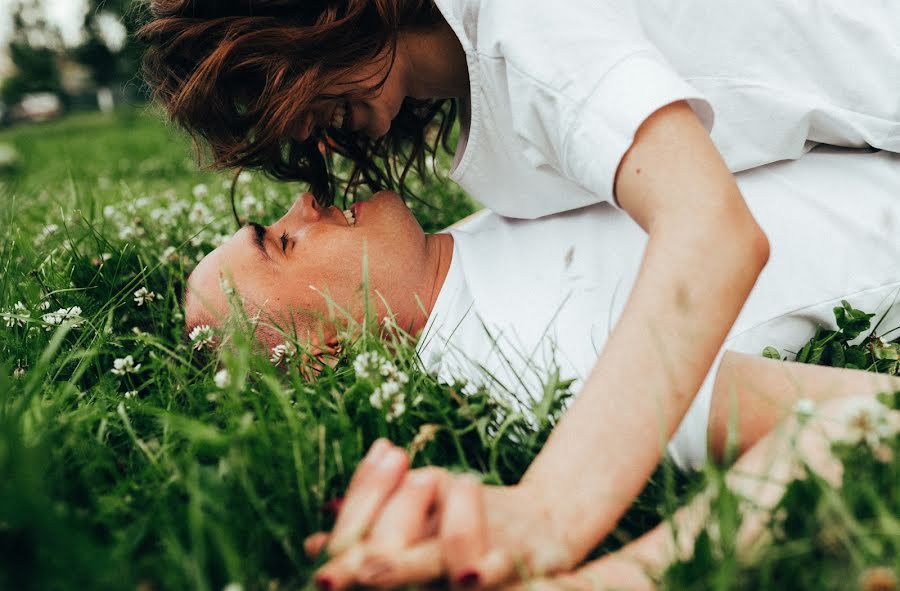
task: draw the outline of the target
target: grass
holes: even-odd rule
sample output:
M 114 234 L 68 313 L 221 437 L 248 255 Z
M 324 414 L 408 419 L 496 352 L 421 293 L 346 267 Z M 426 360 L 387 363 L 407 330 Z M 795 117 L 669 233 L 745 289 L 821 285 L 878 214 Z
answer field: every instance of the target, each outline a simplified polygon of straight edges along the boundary
M 537 428 L 483 391 L 461 397 L 462 384 L 442 384 L 420 370 L 411 342 L 401 336 L 387 344 L 364 335 L 348 343 L 339 363 L 310 383 L 296 368 L 280 369 L 252 348 L 243 330 L 233 331 L 234 346 L 215 360 L 184 337 L 180 299 L 186 275 L 199 258 L 235 229 L 226 195 L 231 176 L 197 171 L 186 140 L 151 113 L 122 111 L 112 115 L 82 115 L 57 122 L 0 132 L 0 142 L 15 146 L 20 162 L 0 175 L 2 234 L 0 247 L 0 387 L 0 589 L 296 589 L 306 584 L 313 565 L 302 554 L 303 537 L 332 523 L 322 507 L 344 489 L 355 466 L 373 439 L 384 435 L 413 452 L 415 465 L 434 464 L 477 473 L 489 482 L 514 483 L 539 450 L 570 396 L 566 382 L 549 382 L 544 394 L 547 411 Z M 835 492 L 814 479 L 801 480 L 784 499 L 790 527 L 773 523 L 773 543 L 749 561 L 738 561 L 721 532 L 740 517 L 724 488 L 714 508 L 711 535 L 701 540 L 694 558 L 669 571 L 664 586 L 673 589 L 848 589 L 876 566 L 899 569 L 900 478 L 896 462 L 880 462 L 863 445 L 845 449 L 852 485 Z M 666 514 L 687 489 L 720 482 L 721 470 L 710 466 L 704 478 L 684 478 L 663 466 L 605 548 L 611 548 L 650 527 Z M 240 213 L 267 223 L 294 200 L 297 188 L 248 174 L 237 184 Z M 470 200 L 446 185 L 432 184 L 421 190 L 434 204 L 412 204 L 426 231 L 442 228 L 473 209 Z M 387 380 L 400 381 L 404 413 L 372 406 L 372 394 Z M 821 348 L 816 361 L 836 360 L 835 336 L 818 335 L 806 356 Z M 393 364 L 388 377 L 364 369 L 366 358 Z M 881 359 L 877 370 L 894 371 Z

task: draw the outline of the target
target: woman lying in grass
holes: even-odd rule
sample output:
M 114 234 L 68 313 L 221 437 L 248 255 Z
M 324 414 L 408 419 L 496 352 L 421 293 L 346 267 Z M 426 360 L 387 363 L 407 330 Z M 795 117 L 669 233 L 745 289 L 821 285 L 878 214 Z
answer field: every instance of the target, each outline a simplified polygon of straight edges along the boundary
M 261 317 L 257 336 L 270 348 L 285 342 L 285 333 L 325 350 L 334 346 L 345 321 L 361 322 L 366 310 L 360 284 L 365 271 L 379 320 L 391 313 L 395 323 L 412 334 L 420 334 L 419 351 L 426 366 L 443 377 L 485 384 L 528 407 L 548 375 L 558 370 L 561 378 L 583 379 L 604 345 L 638 270 L 645 234 L 623 213 L 603 204 L 534 221 L 514 221 L 487 213 L 443 234 L 425 235 L 397 195 L 382 192 L 349 212 L 320 208 L 309 195 L 302 196 L 285 216 L 269 227 L 252 224 L 204 259 L 190 278 L 186 304 L 188 327 L 220 324 L 230 310 L 223 279 L 238 293 L 247 311 Z M 818 325 L 830 323 L 833 308 L 845 299 L 857 307 L 883 313 L 900 292 L 900 268 L 895 263 L 900 250 L 896 232 L 900 211 L 894 188 L 900 186 L 897 155 L 817 150 L 796 162 L 773 165 L 739 175 L 742 193 L 773 245 L 772 258 L 728 338 L 719 361 L 666 450 L 679 466 L 701 466 L 708 450 L 720 458 L 729 439 L 744 452 L 775 426 L 800 397 L 819 399 L 883 389 L 891 385 L 881 377 L 859 372 L 780 363 L 758 357 L 765 345 L 775 343 L 797 351 Z M 527 474 L 517 487 L 492 489 L 486 500 L 491 514 L 500 506 L 533 502 L 535 495 L 553 495 L 553 484 Z M 553 529 L 556 519 L 547 520 L 547 548 L 575 555 L 585 552 L 599 540 L 573 540 Z M 604 452 L 622 458 L 664 444 L 655 440 L 626 441 Z M 633 343 L 634 355 L 663 357 L 668 365 L 691 361 L 671 358 L 651 342 Z M 348 548 L 358 530 L 341 524 L 330 549 L 336 553 Z M 538 571 L 571 559 L 554 554 L 529 558 Z M 584 499 L 592 513 L 603 513 L 603 498 Z M 355 580 L 345 573 L 336 584 L 342 585 Z M 629 409 L 612 408 L 609 420 Z M 383 500 L 387 489 L 369 492 Z M 885 330 L 894 326 L 889 318 L 880 324 Z

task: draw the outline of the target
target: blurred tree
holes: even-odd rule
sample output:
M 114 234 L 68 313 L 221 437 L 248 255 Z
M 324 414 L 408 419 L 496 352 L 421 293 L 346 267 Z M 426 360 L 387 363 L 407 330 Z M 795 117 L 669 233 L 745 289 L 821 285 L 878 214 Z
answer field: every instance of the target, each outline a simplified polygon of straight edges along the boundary
M 92 78 L 98 89 L 98 104 L 104 110 L 112 107 L 112 97 L 111 86 L 132 79 L 137 71 L 140 58 L 140 51 L 133 39 L 133 33 L 139 25 L 138 11 L 139 3 L 132 0 L 87 0 L 87 10 L 85 14 L 83 27 L 84 41 L 73 53 L 74 58 L 90 71 Z
M 3 102 L 10 105 L 19 102 L 24 95 L 36 92 L 50 92 L 61 95 L 61 78 L 57 60 L 62 44 L 59 32 L 45 19 L 40 0 L 15 0 L 13 7 L 13 32 L 9 46 L 9 55 L 16 69 L 15 73 L 3 82 L 0 93 Z

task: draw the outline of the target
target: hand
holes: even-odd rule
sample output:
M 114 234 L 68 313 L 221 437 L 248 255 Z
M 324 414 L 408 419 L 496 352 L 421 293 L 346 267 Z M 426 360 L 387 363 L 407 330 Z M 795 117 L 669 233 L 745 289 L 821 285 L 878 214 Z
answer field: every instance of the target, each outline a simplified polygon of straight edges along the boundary
M 469 587 L 492 586 L 521 574 L 555 573 L 572 567 L 581 557 L 574 549 L 585 545 L 567 538 L 564 526 L 553 519 L 552 502 L 523 485 L 508 487 L 488 487 L 470 477 L 454 476 L 445 470 L 429 468 L 408 472 L 405 461 L 384 459 L 406 454 L 384 442 L 377 442 L 358 469 L 348 490 L 343 508 L 331 536 L 320 533 L 307 539 L 306 550 L 314 556 L 326 545 L 333 558 L 317 574 L 317 584 L 323 589 L 339 591 L 355 583 L 375 587 L 388 587 L 431 581 L 445 574 L 456 583 Z M 386 463 L 400 467 L 377 468 Z
M 617 552 L 583 565 L 574 571 L 553 576 L 533 579 L 520 583 L 506 585 L 502 587 L 503 591 L 649 591 L 656 589 L 656 585 L 640 563 Z

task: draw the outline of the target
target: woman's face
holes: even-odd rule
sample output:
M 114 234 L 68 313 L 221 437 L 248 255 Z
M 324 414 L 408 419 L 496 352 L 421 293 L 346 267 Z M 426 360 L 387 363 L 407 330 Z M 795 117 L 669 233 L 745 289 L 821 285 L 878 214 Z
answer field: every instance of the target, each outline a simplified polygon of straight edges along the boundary
M 380 58 L 367 65 L 357 68 L 353 74 L 348 74 L 345 79 L 325 90 L 325 96 L 342 96 L 353 91 L 361 91 L 367 94 L 366 98 L 353 100 L 339 99 L 324 99 L 316 106 L 302 115 L 294 133 L 294 139 L 305 142 L 316 128 L 340 128 L 355 132 L 361 132 L 373 139 L 380 138 L 388 132 L 392 122 L 399 112 L 404 100 L 408 94 L 406 79 L 407 65 L 402 53 L 398 51 L 392 65 L 387 52 Z M 368 92 L 380 82 L 389 68 L 389 71 L 383 85 L 372 93 Z

